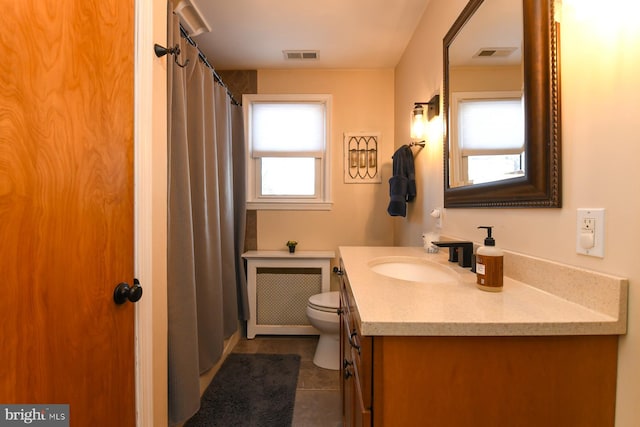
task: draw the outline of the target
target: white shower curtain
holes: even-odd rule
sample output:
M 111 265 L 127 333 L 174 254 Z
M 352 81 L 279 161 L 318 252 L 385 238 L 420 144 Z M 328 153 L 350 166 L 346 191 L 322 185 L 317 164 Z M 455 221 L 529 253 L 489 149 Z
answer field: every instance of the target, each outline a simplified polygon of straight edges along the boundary
M 243 265 L 239 258 L 244 240 L 245 215 L 244 194 L 244 162 L 241 107 L 232 105 L 224 87 L 215 82 L 212 72 L 198 58 L 198 50 L 180 37 L 178 18 L 171 14 L 173 21 L 169 29 L 170 46 L 180 45 L 181 53 L 177 59 L 182 65 L 188 59 L 187 67 L 181 68 L 169 57 L 167 62 L 169 81 L 169 195 L 168 260 L 169 420 L 172 425 L 185 421 L 197 411 L 200 403 L 199 376 L 213 366 L 222 355 L 224 339 L 236 332 L 239 319 L 247 318 L 246 287 Z

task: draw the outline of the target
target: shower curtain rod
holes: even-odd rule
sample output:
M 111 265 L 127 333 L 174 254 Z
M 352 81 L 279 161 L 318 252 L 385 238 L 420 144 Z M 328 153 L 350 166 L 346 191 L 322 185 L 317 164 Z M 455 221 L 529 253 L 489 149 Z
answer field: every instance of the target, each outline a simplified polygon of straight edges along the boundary
M 220 75 L 216 72 L 215 68 L 211 65 L 204 54 L 197 45 L 195 41 L 190 37 L 188 33 L 185 29 L 182 24 L 179 25 L 181 36 L 191 45 L 197 49 L 199 59 L 211 70 L 215 80 L 220 85 L 225 88 L 227 94 L 234 105 L 239 106 L 241 105 L 234 97 L 232 93 L 227 86 L 223 81 Z

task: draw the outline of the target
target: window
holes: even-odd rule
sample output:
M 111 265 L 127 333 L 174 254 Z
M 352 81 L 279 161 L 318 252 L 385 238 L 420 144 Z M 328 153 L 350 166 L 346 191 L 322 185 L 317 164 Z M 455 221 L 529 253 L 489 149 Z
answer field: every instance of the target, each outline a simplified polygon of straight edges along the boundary
M 452 141 L 458 141 L 451 147 L 452 165 L 454 186 L 508 179 L 524 175 L 524 113 L 521 92 L 470 92 L 468 93 L 454 93 L 452 97 Z
M 299 210 L 306 209 L 327 210 L 331 208 L 330 193 L 330 139 L 331 95 L 245 95 L 243 98 L 247 163 L 247 203 L 249 209 L 264 209 Z

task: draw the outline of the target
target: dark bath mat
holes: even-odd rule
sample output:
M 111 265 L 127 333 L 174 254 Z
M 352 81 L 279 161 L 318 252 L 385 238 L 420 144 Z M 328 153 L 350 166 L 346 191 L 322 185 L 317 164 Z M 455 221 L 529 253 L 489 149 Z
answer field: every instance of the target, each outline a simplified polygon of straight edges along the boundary
M 219 426 L 224 427 L 290 427 L 292 422 L 300 359 L 300 355 L 286 354 L 255 354 L 231 353 L 227 358 L 202 397 L 200 410 L 186 423 L 185 427 Z

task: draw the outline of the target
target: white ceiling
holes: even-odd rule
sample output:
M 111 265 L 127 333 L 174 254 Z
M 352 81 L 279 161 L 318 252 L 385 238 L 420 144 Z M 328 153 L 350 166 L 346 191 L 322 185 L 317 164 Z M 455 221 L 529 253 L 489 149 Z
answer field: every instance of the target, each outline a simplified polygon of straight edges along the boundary
M 521 64 L 522 53 L 523 15 L 522 3 L 511 0 L 492 0 L 483 2 L 456 37 L 449 50 L 449 61 L 451 66 L 488 66 Z M 498 50 L 507 49 L 513 49 L 513 53 L 503 57 L 476 57 L 476 53 L 482 49 L 494 49 Z
M 197 9 L 212 30 L 193 37 L 200 49 L 216 69 L 312 68 L 390 68 L 397 64 L 430 0 L 327 0 L 321 1 L 299 0 L 190 0 L 191 4 Z M 283 50 L 319 50 L 319 60 L 285 60 Z

